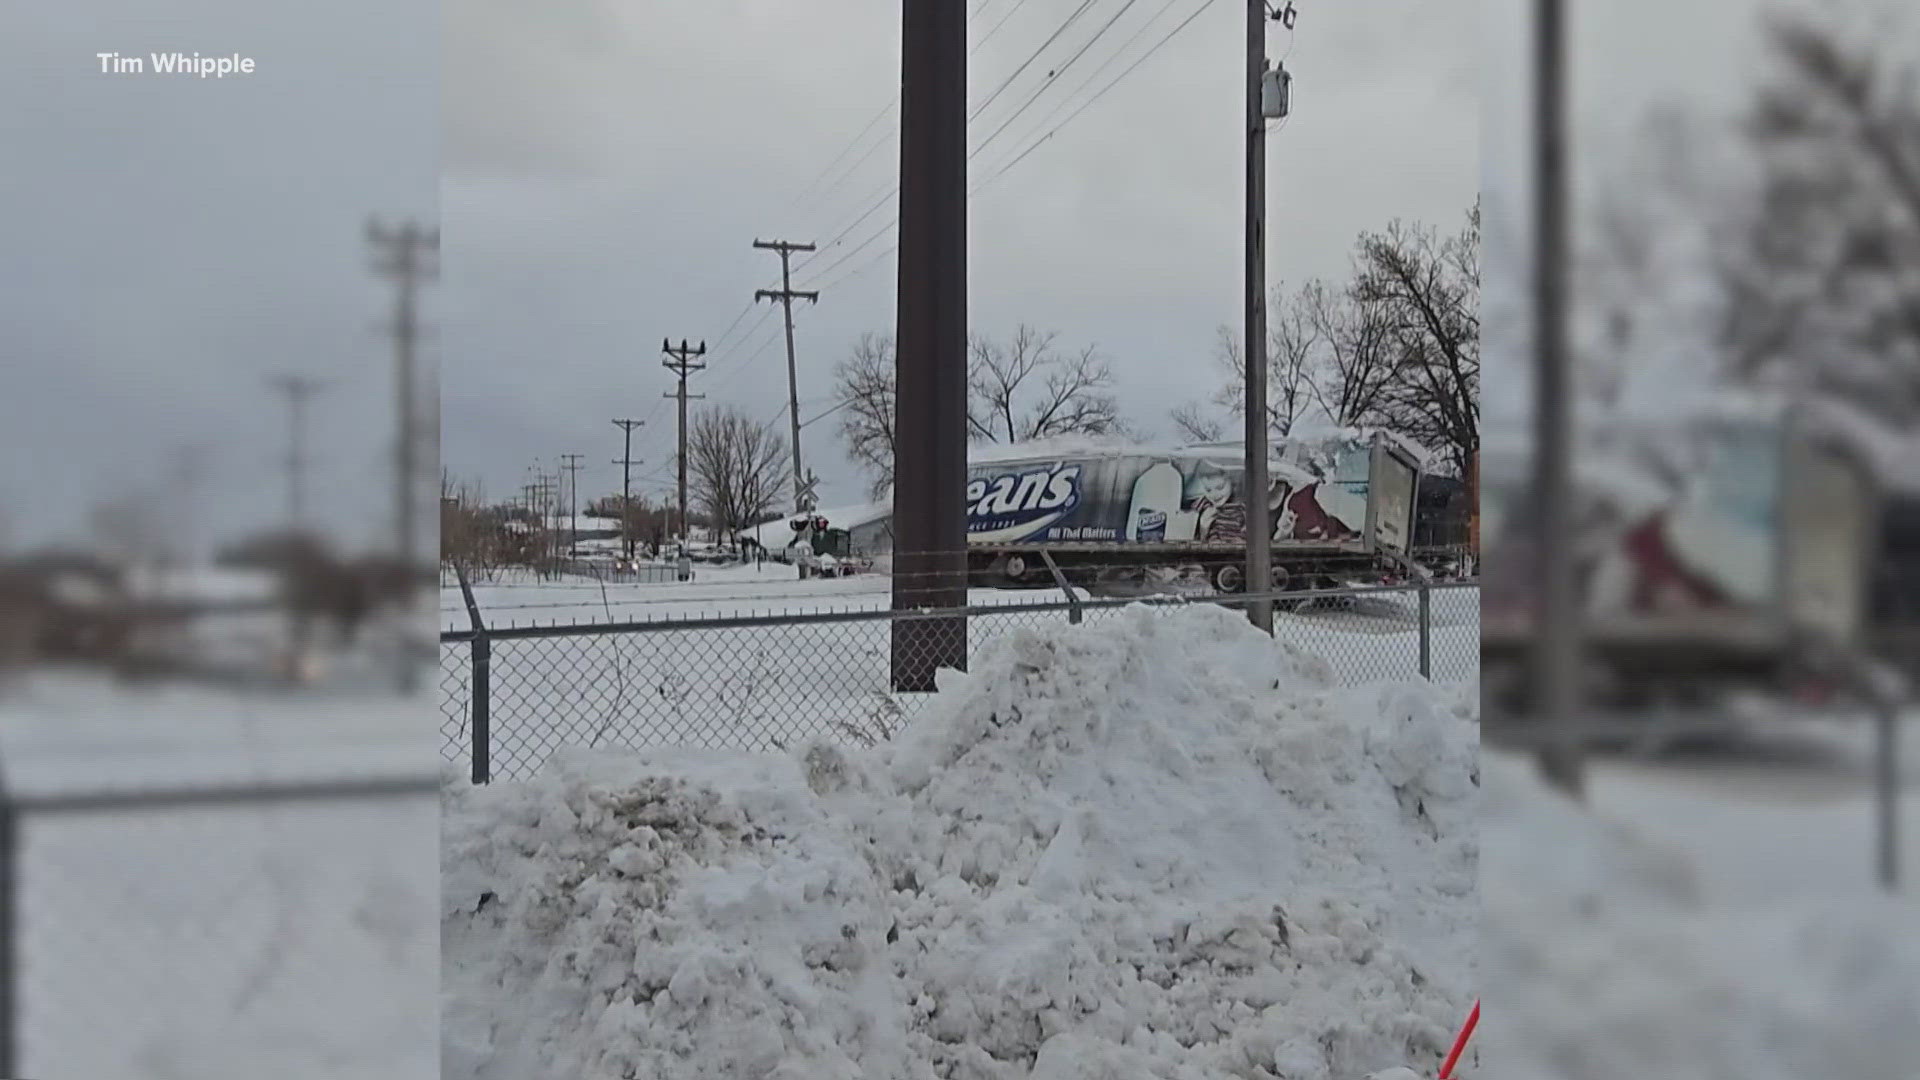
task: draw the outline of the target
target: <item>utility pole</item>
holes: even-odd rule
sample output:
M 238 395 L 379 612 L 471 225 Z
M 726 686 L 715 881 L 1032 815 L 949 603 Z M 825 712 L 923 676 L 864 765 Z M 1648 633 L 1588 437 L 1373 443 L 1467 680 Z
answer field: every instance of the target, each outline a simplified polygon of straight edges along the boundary
M 549 548 L 557 572 L 558 567 L 559 551 L 557 519 L 558 515 L 557 482 L 557 474 L 550 475 L 543 472 L 537 476 L 537 495 L 539 502 L 543 529 L 547 535 Z
M 778 290 L 756 290 L 755 300 L 780 301 L 784 308 L 786 345 L 790 400 L 791 455 L 793 468 L 794 512 L 799 515 L 809 510 L 802 464 L 792 301 L 797 298 L 817 304 L 819 293 L 815 291 L 794 291 L 791 286 L 790 271 L 790 257 L 793 252 L 814 252 L 815 245 L 755 239 L 754 248 L 778 251 L 782 264 L 782 288 Z
M 1562 0 L 1535 0 L 1534 37 L 1534 305 L 1535 311 L 1534 494 L 1540 514 L 1541 532 L 1535 567 L 1539 617 L 1533 682 L 1541 721 L 1549 734 L 1538 763 L 1546 780 L 1577 799 L 1584 796 L 1584 770 L 1576 731 L 1580 668 L 1571 483 L 1571 411 L 1566 339 L 1567 195 L 1565 113 L 1565 26 Z
M 903 0 L 895 430 L 914 433 L 896 446 L 895 561 L 891 601 L 894 611 L 963 608 L 967 599 L 966 464 L 967 283 L 966 6 L 953 0 Z M 932 692 L 937 669 L 966 667 L 967 623 L 963 614 L 935 619 L 894 619 L 891 628 L 891 682 L 897 692 Z
M 393 230 L 374 220 L 367 225 L 367 238 L 376 250 L 375 272 L 395 283 L 395 309 L 390 329 L 396 344 L 397 409 L 399 430 L 396 452 L 395 514 L 398 555 L 410 568 L 417 555 L 415 540 L 417 508 L 414 496 L 417 481 L 418 417 L 415 401 L 418 328 L 417 308 L 419 286 L 437 274 L 438 229 L 425 229 L 410 221 Z
M 582 467 L 580 461 L 583 455 L 575 453 L 561 455 L 563 460 L 562 469 L 569 474 L 569 482 L 567 504 L 567 549 L 570 557 L 573 553 L 577 540 L 578 473 Z
M 403 597 L 410 601 L 414 591 L 417 548 L 415 533 L 419 508 L 415 490 L 418 482 L 419 419 L 415 398 L 417 380 L 415 370 L 418 333 L 417 302 L 419 286 L 436 274 L 440 232 L 407 222 L 396 231 L 370 220 L 366 228 L 367 239 L 376 248 L 375 272 L 395 283 L 395 304 L 391 332 L 396 343 L 396 408 L 398 429 L 395 464 L 396 555 L 404 573 Z M 402 693 L 412 693 L 418 687 L 418 667 L 412 654 L 414 642 L 409 634 L 398 651 L 398 682 Z
M 1267 117 L 1262 97 L 1270 65 L 1266 53 L 1267 22 L 1284 21 L 1290 28 L 1295 15 L 1290 3 L 1286 10 L 1271 10 L 1268 0 L 1247 0 L 1245 96 L 1246 172 L 1245 183 L 1244 310 L 1244 477 L 1248 543 L 1244 588 L 1254 599 L 1248 603 L 1247 617 L 1256 627 L 1269 634 L 1273 632 L 1272 580 L 1272 509 L 1269 504 L 1268 393 L 1268 339 L 1266 319 L 1266 213 L 1267 191 L 1266 135 Z
M 631 500 L 631 467 L 638 462 L 631 458 L 631 441 L 633 429 L 644 426 L 644 421 L 628 419 L 615 419 L 611 422 L 623 430 L 624 440 L 623 457 L 613 462 L 623 467 L 623 479 L 621 513 L 621 526 L 627 561 L 633 562 L 635 554 L 635 540 L 632 529 L 633 519 Z
M 288 501 L 289 529 L 296 532 L 305 525 L 305 488 L 308 463 L 306 447 L 306 408 L 310 400 L 322 387 L 321 380 L 308 376 L 290 374 L 272 377 L 269 382 L 274 389 L 286 395 L 289 407 L 289 446 L 285 464 L 288 480 Z
M 680 517 L 680 542 L 682 549 L 686 547 L 688 538 L 687 411 L 687 400 L 701 400 L 705 395 L 688 395 L 687 380 L 690 374 L 704 369 L 705 363 L 694 359 L 705 355 L 706 347 L 704 340 L 697 346 L 690 347 L 685 338 L 677 347 L 663 338 L 663 350 L 669 358 L 662 365 L 678 377 L 677 389 L 662 396 L 678 400 L 678 494 Z
M 206 476 L 206 447 L 188 444 L 174 450 L 171 478 L 175 486 L 175 538 L 177 562 L 181 567 L 192 567 L 200 562 L 200 540 L 198 522 L 201 486 Z

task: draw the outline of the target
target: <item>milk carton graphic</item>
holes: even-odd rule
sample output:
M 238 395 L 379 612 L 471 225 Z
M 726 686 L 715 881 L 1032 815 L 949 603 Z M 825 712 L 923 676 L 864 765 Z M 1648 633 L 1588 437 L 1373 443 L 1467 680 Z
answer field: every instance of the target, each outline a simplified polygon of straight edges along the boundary
M 1147 469 L 1135 482 L 1127 520 L 1127 540 L 1136 542 L 1159 543 L 1169 539 L 1169 521 L 1180 512 L 1184 480 L 1178 469 L 1170 462 L 1162 462 Z

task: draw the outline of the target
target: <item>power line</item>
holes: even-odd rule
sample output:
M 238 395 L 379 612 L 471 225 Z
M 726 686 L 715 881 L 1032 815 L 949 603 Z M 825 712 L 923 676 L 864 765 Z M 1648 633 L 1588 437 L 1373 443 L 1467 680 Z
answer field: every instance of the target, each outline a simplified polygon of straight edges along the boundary
M 968 155 L 969 162 L 989 145 L 1021 116 L 1069 69 L 1080 59 L 1133 7 L 1137 0 L 1126 0 L 1109 20 L 1084 43 L 1071 57 L 1048 74 L 1047 79 L 1010 115 Z
M 829 164 L 795 199 L 790 206 L 798 206 L 831 173 L 880 121 L 893 111 L 899 102 L 898 95 L 871 119 L 836 156 Z
M 970 124 L 979 117 L 1026 69 L 1091 7 L 1095 0 L 1083 0 L 1080 4 L 1054 32 L 994 90 L 982 104 L 970 112 L 967 119 Z
M 731 369 L 712 388 L 716 394 L 730 389 L 737 384 L 741 376 L 752 370 L 751 364 L 775 342 L 780 339 L 781 331 L 777 322 L 773 333 L 761 339 L 759 345 L 744 354 L 739 351 L 746 348 L 747 338 L 743 338 L 729 357 L 738 356 L 726 365 Z M 763 310 L 764 314 L 755 329 L 767 322 L 777 310 L 770 307 Z M 709 361 L 710 366 L 717 367 L 722 359 L 729 359 L 723 356 Z
M 1202 0 L 1202 4 L 1080 106 L 992 174 L 973 187 L 969 197 L 977 196 L 982 190 L 1021 162 L 1117 85 L 1194 21 L 1212 4 L 1214 0 Z M 858 276 L 898 249 L 896 244 L 879 252 L 851 271 L 826 284 L 823 288 L 836 287 Z M 897 227 L 897 220 L 879 231 L 860 246 L 865 246 Z M 1091 84 L 1098 75 L 1097 70 L 1083 86 Z M 1163 14 L 1175 0 L 1169 0 L 1169 4 L 1160 10 Z M 1136 34 L 1135 41 L 1145 29 L 1144 25 Z M 843 259 L 834 266 L 842 265 L 847 260 Z M 1124 44 L 1117 56 L 1126 49 Z M 823 275 L 836 267 L 829 267 Z
M 969 52 L 969 57 L 975 55 L 1025 4 L 1027 0 L 1017 0 L 1013 5 L 989 31 L 978 40 Z
M 900 100 L 897 91 L 895 97 L 868 121 L 852 139 L 843 147 L 828 166 L 789 204 L 789 209 L 799 206 L 863 140 L 868 133 L 899 106 Z M 818 197 L 824 207 L 827 199 L 855 175 L 872 156 L 898 136 L 897 126 L 874 143 L 819 193 Z M 976 54 L 1025 4 L 1027 0 L 1017 0 L 1010 9 L 977 41 L 968 55 Z M 984 0 L 968 18 L 970 26 L 991 0 Z M 816 259 L 817 253 L 794 264 L 797 272 Z
M 1081 4 L 1053 32 L 985 101 L 968 116 L 967 122 L 970 127 L 982 112 L 1042 54 L 1091 7 L 1095 0 L 1082 0 Z M 884 192 L 869 208 L 820 247 L 821 252 L 836 246 L 897 194 L 900 189 L 897 182 Z M 813 259 L 809 258 L 798 265 L 795 269 L 804 269 Z
M 807 283 L 813 284 L 853 258 L 862 250 L 869 246 L 889 231 L 897 226 L 897 220 L 888 224 L 834 262 Z
M 1200 15 L 1213 1 L 1202 0 L 1202 5 L 1176 26 L 1112 80 L 1084 102 L 1057 125 L 1027 146 L 988 177 L 975 185 L 970 195 L 976 195 L 986 186 L 1007 172 L 1054 135 L 1130 74 Z M 1073 93 L 1078 93 L 1097 80 L 1099 74 L 1107 68 L 1150 28 L 1177 0 L 1169 0 L 1158 12 L 1138 29 L 1135 34 L 1101 65 Z M 820 272 L 820 276 L 812 280 L 818 280 L 851 260 L 856 252 L 869 246 L 897 226 L 897 218 L 857 246 L 854 250 Z M 834 241 L 822 246 L 822 250 L 835 246 L 862 221 L 869 217 L 898 192 L 897 185 L 863 215 L 839 234 Z M 870 264 L 863 264 L 832 283 L 837 285 L 865 271 Z M 1072 94 L 1060 101 L 1049 117 L 1055 115 L 1071 101 Z M 883 258 L 896 249 L 891 247 L 878 253 L 874 259 Z M 1132 6 L 1133 0 L 1129 0 L 1128 7 Z M 1114 24 L 1110 20 L 1108 27 Z M 1094 40 L 1101 35 L 1096 34 Z
M 1203 0 L 1196 9 L 1099 91 L 1071 113 L 1058 124 L 1011 161 L 975 187 L 974 194 L 1003 175 L 1039 146 L 1061 130 L 1123 80 L 1176 36 L 1211 6 L 1214 0 Z
M 803 422 L 802 427 L 807 427 L 818 421 L 826 418 L 846 408 L 854 403 L 854 399 L 850 398 L 842 400 L 826 410 Z
M 1116 49 L 1072 91 L 1059 99 L 1052 110 L 1036 125 L 1033 131 L 1043 130 L 1079 93 L 1095 83 L 1103 73 L 1117 61 L 1163 17 L 1179 0 L 1168 0 L 1157 11 L 1140 25 L 1129 38 Z
M 821 245 L 819 249 L 823 252 L 836 246 L 865 221 L 884 206 L 899 193 L 900 188 L 897 182 L 883 196 L 826 243 Z M 811 257 L 794 269 L 805 269 L 808 262 L 813 261 Z

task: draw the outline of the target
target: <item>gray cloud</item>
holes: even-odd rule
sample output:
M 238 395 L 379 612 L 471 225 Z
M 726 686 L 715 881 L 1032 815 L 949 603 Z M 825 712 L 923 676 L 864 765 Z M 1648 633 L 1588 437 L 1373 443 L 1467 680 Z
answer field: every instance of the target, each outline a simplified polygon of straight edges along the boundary
M 517 487 L 532 459 L 587 454 L 583 491 L 618 489 L 616 414 L 654 418 L 639 449 L 652 468 L 668 461 L 672 432 L 657 344 L 662 336 L 716 339 L 779 270 L 775 259 L 749 247 L 756 235 L 825 242 L 895 182 L 897 147 L 886 145 L 825 199 L 794 200 L 898 88 L 898 4 L 859 0 L 782 8 L 731 2 L 694 5 L 540 4 L 491 1 L 449 11 L 446 182 L 448 348 L 443 403 L 446 464 L 499 496 Z M 1241 177 L 1240 11 L 1230 4 L 1212 4 L 1190 28 L 972 202 L 970 274 L 974 326 L 1002 334 L 1021 320 L 1060 330 L 1063 341 L 1096 343 L 1115 363 L 1129 417 L 1165 434 L 1171 405 L 1208 396 L 1218 379 L 1209 357 L 1217 325 L 1238 320 Z M 1352 0 L 1338 5 L 1304 5 L 1289 65 L 1297 73 L 1297 116 L 1271 141 L 1271 278 L 1281 282 L 1342 273 L 1357 233 L 1401 216 L 1452 227 L 1474 198 L 1478 181 L 1477 24 L 1453 7 L 1410 0 Z M 833 368 L 863 330 L 892 330 L 894 266 L 883 236 L 827 277 L 820 305 L 798 311 L 801 397 L 825 407 Z M 786 380 L 775 320 L 753 311 L 694 388 L 772 419 L 781 413 Z M 1077 5 L 1061 0 L 1030 0 L 974 59 L 973 101 L 999 82 Z M 857 499 L 860 487 L 828 419 L 806 430 L 806 456 L 826 475 L 828 500 Z M 978 158 L 975 177 L 990 175 L 1054 106 L 1057 86 Z M 1061 81 L 1074 88 L 1161 5 L 1144 0 Z M 1196 5 L 1183 0 L 1100 77 L 1103 84 Z M 888 207 L 798 277 L 829 267 L 886 224 Z M 983 118 L 976 140 L 1031 91 L 1023 78 Z M 1071 48 L 1121 6 L 1097 3 L 1065 39 Z M 978 26 L 993 26 L 1010 0 L 991 0 Z M 1272 50 L 1286 51 L 1286 32 L 1275 27 Z
M 280 515 L 284 410 L 263 386 L 268 371 L 303 370 L 327 375 L 335 386 L 315 409 L 315 507 L 355 539 L 370 539 L 387 507 L 384 463 L 392 432 L 390 349 L 373 328 L 389 301 L 367 272 L 361 225 L 370 212 L 430 219 L 436 211 L 438 95 L 436 12 L 353 0 L 304 11 L 223 0 L 168 4 L 165 13 L 129 0 L 84 5 L 24 5 L 8 14 L 9 63 L 0 69 L 0 138 L 9 160 L 0 177 L 0 324 L 8 328 L 0 422 L 7 468 L 0 495 L 12 540 L 27 543 L 79 534 L 94 499 L 160 482 L 176 447 L 201 446 L 209 473 L 201 509 L 208 534 L 254 527 Z M 256 57 L 257 74 L 224 80 L 100 75 L 95 53 L 175 50 Z

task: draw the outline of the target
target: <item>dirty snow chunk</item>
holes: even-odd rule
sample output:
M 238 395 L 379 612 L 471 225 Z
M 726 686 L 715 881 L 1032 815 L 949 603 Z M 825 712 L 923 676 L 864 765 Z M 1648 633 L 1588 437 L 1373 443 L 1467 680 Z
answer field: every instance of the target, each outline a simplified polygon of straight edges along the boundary
M 1200 606 L 1172 612 L 1133 608 L 1095 626 L 1014 632 L 986 646 L 970 674 L 943 675 L 940 694 L 894 742 L 860 750 L 814 741 L 785 756 L 683 752 L 559 755 L 534 782 L 448 792 L 444 926 L 449 1080 L 736 1076 L 948 1080 L 1075 1080 L 1108 1077 L 1348 1080 L 1407 1061 L 1439 1063 L 1475 984 L 1477 732 L 1473 709 L 1430 688 L 1335 690 L 1323 664 L 1256 633 L 1236 612 Z

